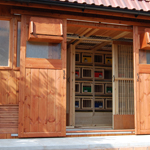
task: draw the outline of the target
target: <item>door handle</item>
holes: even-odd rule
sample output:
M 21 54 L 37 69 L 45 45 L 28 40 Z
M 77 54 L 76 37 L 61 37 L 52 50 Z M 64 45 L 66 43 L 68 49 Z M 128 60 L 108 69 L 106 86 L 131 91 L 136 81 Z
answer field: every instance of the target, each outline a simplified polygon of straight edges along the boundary
M 65 70 L 63 70 L 63 79 L 65 79 Z

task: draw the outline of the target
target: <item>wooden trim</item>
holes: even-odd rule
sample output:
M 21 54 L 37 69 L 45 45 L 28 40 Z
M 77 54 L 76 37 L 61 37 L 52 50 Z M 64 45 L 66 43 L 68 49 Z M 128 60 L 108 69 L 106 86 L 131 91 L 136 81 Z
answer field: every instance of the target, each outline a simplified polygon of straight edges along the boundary
M 60 18 L 67 19 L 65 18 L 75 19 L 84 20 L 105 22 L 120 24 L 133 25 L 142 26 L 149 27 L 150 25 L 149 23 L 140 22 L 130 21 L 125 21 L 122 19 L 123 20 L 117 19 L 111 19 L 98 17 L 94 17 L 94 15 L 91 17 L 88 16 L 87 18 L 84 14 L 83 16 L 68 14 L 70 13 L 62 14 L 60 16 L 60 13 L 54 13 L 34 11 L 25 10 L 15 9 L 11 9 L 11 14 L 18 14 L 25 15 L 40 16 L 44 16 Z M 105 14 L 104 12 L 103 16 Z
M 26 16 L 24 15 L 22 15 L 21 20 L 21 41 L 20 56 L 21 60 L 20 61 L 20 74 L 19 89 L 19 117 L 18 132 L 18 137 L 23 137 L 24 135 L 24 106 L 23 108 L 24 103 L 25 91 L 25 59 L 26 55 L 25 57 L 26 53 L 26 39 L 27 35 L 26 30 Z
M 37 35 L 29 34 L 29 36 L 28 40 L 30 41 L 43 42 L 56 43 L 61 43 L 63 39 L 63 37 L 59 36 L 53 36 L 41 35 Z
M 138 77 L 137 75 L 139 72 L 139 57 L 140 41 L 140 37 L 138 33 L 138 28 L 137 26 L 133 26 L 133 53 L 134 69 L 134 106 L 135 122 L 135 134 L 140 134 L 140 122 L 137 122 L 141 119 L 140 118 L 139 119 L 140 115 L 137 110 L 141 110 L 139 108 L 139 92 L 140 94 L 139 87 L 139 82 L 137 82 Z
M 135 79 L 133 78 L 115 78 L 115 81 L 125 80 L 128 81 L 133 81 Z
M 139 73 L 143 73 L 150 74 L 150 64 L 139 64 Z
M 124 31 L 133 32 L 133 30 L 132 26 L 125 26 L 115 25 L 100 23 L 89 22 L 81 21 L 74 21 L 68 20 L 67 22 L 67 26 L 72 26 L 79 27 L 90 28 L 101 29 L 105 29 L 109 30 L 107 29 L 111 30 Z
M 113 44 L 122 45 L 133 45 L 133 42 L 129 42 L 117 41 L 113 41 Z
M 60 59 L 51 59 L 37 58 L 26 58 L 25 61 L 25 67 L 28 68 L 36 68 L 39 69 L 37 68 L 48 69 L 62 69 L 62 60 Z
M 74 126 L 75 124 L 75 88 L 74 90 L 75 86 L 75 69 L 76 71 L 75 64 L 75 46 L 71 44 L 70 47 L 70 110 L 69 115 L 70 113 L 69 118 L 69 125 Z M 79 72 L 79 77 L 80 75 L 80 70 Z
M 7 134 L 9 133 L 12 134 L 18 134 L 18 128 L 0 128 L 0 134 L 5 134 L 3 133 Z
M 65 137 L 66 135 L 67 134 L 63 135 L 65 134 L 61 132 L 53 132 L 55 133 L 49 132 L 27 132 L 23 134 L 23 137 Z M 66 133 L 66 132 L 65 131 L 65 133 Z

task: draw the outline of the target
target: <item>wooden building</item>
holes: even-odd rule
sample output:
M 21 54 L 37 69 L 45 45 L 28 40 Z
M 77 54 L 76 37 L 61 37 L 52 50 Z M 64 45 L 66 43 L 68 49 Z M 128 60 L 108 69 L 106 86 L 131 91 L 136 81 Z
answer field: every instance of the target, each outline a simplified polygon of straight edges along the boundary
M 9 1 L 1 0 L 0 3 L 0 138 L 13 138 L 14 133 L 17 138 L 26 137 L 57 137 L 66 136 L 66 126 L 74 128 L 86 127 L 91 128 L 95 127 L 99 128 L 126 129 L 134 129 L 136 134 L 150 134 L 150 104 L 149 100 L 150 96 L 150 57 L 150 15 L 148 12 L 150 9 L 150 4 L 149 0 L 119 1 L 115 0 L 75 1 L 32 0 L 19 0 Z

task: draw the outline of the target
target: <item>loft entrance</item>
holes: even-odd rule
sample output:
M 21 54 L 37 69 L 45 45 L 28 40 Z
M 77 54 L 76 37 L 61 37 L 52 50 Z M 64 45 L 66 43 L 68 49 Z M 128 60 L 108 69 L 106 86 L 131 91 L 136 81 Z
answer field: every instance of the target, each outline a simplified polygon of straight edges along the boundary
M 111 24 L 94 22 L 90 22 L 73 20 L 67 20 L 67 40 L 68 54 L 67 61 L 68 63 L 67 70 L 68 68 L 67 77 L 67 125 L 75 127 L 96 127 L 98 128 L 105 127 L 117 129 L 130 129 L 134 128 L 134 99 L 133 76 L 133 32 L 131 26 Z

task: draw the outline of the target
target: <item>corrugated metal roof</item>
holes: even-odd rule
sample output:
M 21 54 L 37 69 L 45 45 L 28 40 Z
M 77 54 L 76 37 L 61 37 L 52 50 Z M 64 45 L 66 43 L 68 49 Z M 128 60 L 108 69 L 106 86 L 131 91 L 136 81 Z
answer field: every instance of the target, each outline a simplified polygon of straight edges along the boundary
M 85 4 L 91 5 L 102 6 L 116 8 L 127 9 L 131 10 L 146 11 L 150 11 L 150 0 L 58 0 L 58 1 L 74 3 Z

